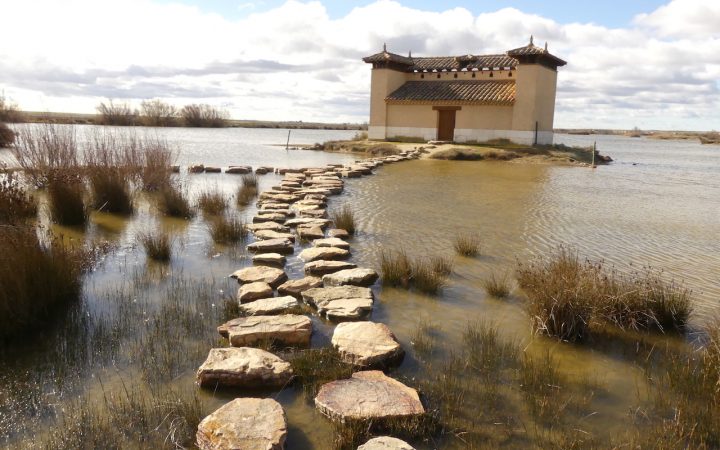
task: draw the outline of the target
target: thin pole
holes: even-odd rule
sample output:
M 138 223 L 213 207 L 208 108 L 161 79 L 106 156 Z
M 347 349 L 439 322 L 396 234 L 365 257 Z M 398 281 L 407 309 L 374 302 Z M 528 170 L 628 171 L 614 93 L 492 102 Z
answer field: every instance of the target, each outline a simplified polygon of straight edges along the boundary
M 289 143 L 291 130 L 289 128 L 288 133 L 288 135 L 286 145 L 286 149 L 287 151 L 289 147 Z
M 595 162 L 595 156 L 597 145 L 595 140 L 594 142 L 592 154 L 592 163 L 591 167 L 594 168 L 596 167 Z

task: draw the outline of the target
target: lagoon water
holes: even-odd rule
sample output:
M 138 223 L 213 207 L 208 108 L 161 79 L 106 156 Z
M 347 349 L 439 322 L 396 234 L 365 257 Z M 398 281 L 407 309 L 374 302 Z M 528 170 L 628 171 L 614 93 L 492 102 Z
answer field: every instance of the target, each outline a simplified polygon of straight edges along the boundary
M 595 140 L 601 153 L 611 155 L 616 162 L 596 169 L 497 162 L 410 161 L 379 168 L 374 176 L 346 180 L 345 193 L 330 200 L 330 210 L 347 203 L 356 211 L 360 232 L 352 241 L 353 263 L 378 269 L 381 250 L 402 248 L 411 256 L 445 255 L 454 259 L 455 269 L 439 296 L 432 297 L 393 288 L 374 287 L 378 299 L 371 320 L 388 323 L 409 353 L 395 375 L 412 378 L 417 368 L 410 340 L 420 320 L 432 321 L 442 329 L 441 340 L 451 348 L 458 340 L 467 321 L 484 320 L 496 323 L 503 337 L 523 341 L 527 352 L 552 350 L 561 369 L 570 376 L 596 375 L 605 392 L 592 402 L 596 414 L 586 420 L 586 431 L 605 437 L 624 430 L 629 410 L 638 404 L 642 389 L 638 366 L 619 352 L 562 344 L 531 336 L 529 319 L 516 291 L 509 301 L 487 297 L 481 283 L 492 273 L 511 275 L 518 262 L 553 251 L 559 245 L 570 245 L 584 257 L 603 261 L 624 271 L 649 266 L 664 270 L 668 278 L 682 281 L 693 290 L 696 310 L 691 323 L 695 329 L 720 312 L 720 148 L 689 141 L 665 141 L 608 136 L 557 136 L 555 141 L 573 145 L 591 145 Z M 181 390 L 194 390 L 194 373 L 214 341 L 220 305 L 238 287 L 225 276 L 250 262 L 244 250 L 213 246 L 202 214 L 189 221 L 162 218 L 157 212 L 151 195 L 140 194 L 135 215 L 128 219 L 95 212 L 86 231 L 51 226 L 55 232 L 72 239 L 109 241 L 116 247 L 87 279 L 84 300 L 74 308 L 86 321 L 61 316 L 53 327 L 29 331 L 27 339 L 0 356 L 0 444 L 24 445 L 27 435 L 41 435 L 54 410 L 77 398 L 97 398 L 104 389 L 120 383 L 146 382 L 142 362 L 132 356 L 134 346 L 146 342 L 133 334 L 144 335 L 178 285 L 198 290 L 197 303 L 191 307 L 197 332 L 190 336 L 154 336 L 153 349 L 176 347 L 183 357 L 157 366 L 169 371 L 161 382 Z M 354 155 L 283 149 L 288 130 L 262 129 L 197 130 L 180 128 L 154 130 L 179 148 L 178 163 L 184 166 L 194 162 L 223 166 L 238 164 L 301 167 L 350 162 Z M 289 422 L 288 449 L 330 448 L 331 426 L 299 392 L 290 387 L 282 392 L 252 393 L 277 398 L 286 409 Z M 136 242 L 136 233 L 155 228 L 165 229 L 175 238 L 171 266 L 150 265 Z M 240 179 L 236 176 L 222 174 L 182 175 L 192 198 L 202 189 L 216 186 L 232 197 Z M 482 239 L 482 256 L 472 259 L 453 256 L 452 239 L 460 231 L 478 232 Z M 305 144 L 352 137 L 353 131 L 292 130 L 290 143 Z M 112 326 L 131 330 L 111 352 L 98 344 Z M 314 317 L 313 346 L 328 345 L 332 324 Z M 240 392 L 200 392 L 208 413 Z M 301 276 L 303 263 L 292 256 L 286 268 L 292 279 Z M 260 191 L 268 189 L 280 179 L 278 175 L 261 176 Z M 230 212 L 251 219 L 255 206 L 239 211 L 231 201 Z M 443 448 L 462 447 L 456 442 L 444 442 Z M 78 127 L 79 134 L 92 127 Z

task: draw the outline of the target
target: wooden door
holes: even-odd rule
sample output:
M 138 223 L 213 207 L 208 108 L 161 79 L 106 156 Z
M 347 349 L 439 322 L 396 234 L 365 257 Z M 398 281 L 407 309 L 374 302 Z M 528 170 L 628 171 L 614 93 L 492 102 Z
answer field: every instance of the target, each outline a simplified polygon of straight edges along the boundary
M 454 134 L 456 113 L 455 109 L 442 109 L 438 111 L 438 120 L 437 139 L 440 141 L 454 141 Z

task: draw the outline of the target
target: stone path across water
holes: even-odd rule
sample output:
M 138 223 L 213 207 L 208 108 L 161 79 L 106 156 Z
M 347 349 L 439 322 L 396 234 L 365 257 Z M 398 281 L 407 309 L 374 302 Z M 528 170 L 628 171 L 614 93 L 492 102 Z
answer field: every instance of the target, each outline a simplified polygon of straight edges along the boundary
M 256 168 L 256 174 L 273 172 L 285 175 L 279 184 L 258 195 L 258 212 L 247 227 L 257 240 L 246 247 L 255 254 L 252 266 L 240 269 L 230 275 L 240 283 L 237 299 L 242 316 L 218 326 L 218 331 L 233 347 L 213 349 L 198 371 L 198 383 L 202 386 L 234 386 L 260 388 L 284 386 L 292 377 L 291 365 L 274 354 L 253 347 L 271 342 L 289 346 L 309 347 L 313 322 L 302 311 L 301 301 L 313 306 L 318 314 L 339 322 L 364 318 L 371 314 L 375 299 L 369 287 L 377 281 L 378 275 L 373 269 L 359 268 L 353 263 L 342 260 L 350 256 L 350 232 L 337 228 L 327 229 L 333 223 L 327 217 L 328 197 L 339 194 L 344 190 L 344 178 L 357 178 L 372 174 L 374 169 L 385 164 L 419 158 L 420 152 L 415 151 L 357 162 L 348 166 L 332 164 L 320 168 L 290 169 Z M 237 398 L 218 409 L 199 424 L 196 442 L 201 449 L 261 448 L 266 449 L 283 449 L 287 428 L 283 408 L 271 399 Z M 355 372 L 351 379 L 332 382 L 323 386 L 314 401 L 321 412 L 334 419 L 395 417 L 420 414 L 424 412 L 416 391 L 378 371 Z M 359 367 L 387 366 L 402 359 L 405 352 L 385 324 L 366 322 L 340 322 L 333 333 L 332 343 L 346 361 Z M 289 280 L 284 268 L 287 255 L 295 254 L 296 241 L 309 240 L 313 243 L 296 255 L 304 264 L 305 278 Z M 413 449 L 409 445 L 390 436 L 369 440 L 362 448 Z M 225 173 L 253 173 L 250 166 L 231 166 Z M 191 174 L 209 171 L 207 167 L 198 164 L 190 169 Z

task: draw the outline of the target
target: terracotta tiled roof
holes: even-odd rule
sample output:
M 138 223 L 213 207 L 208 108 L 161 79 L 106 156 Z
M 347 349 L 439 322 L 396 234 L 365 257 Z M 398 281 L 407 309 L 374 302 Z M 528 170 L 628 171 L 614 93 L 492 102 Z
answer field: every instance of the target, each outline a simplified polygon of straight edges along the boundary
M 413 66 L 409 68 L 410 71 L 459 70 L 465 69 L 470 70 L 476 69 L 481 71 L 484 67 L 489 69 L 498 68 L 504 68 L 508 67 L 513 68 L 518 64 L 517 60 L 506 55 L 465 55 L 461 56 L 435 57 L 420 57 L 412 58 L 414 62 Z
M 457 80 L 453 81 L 408 81 L 385 98 L 388 103 L 420 103 L 441 102 L 468 104 L 513 105 L 515 100 L 515 82 L 508 80 L 502 81 Z
M 385 51 L 363 58 L 363 61 L 367 63 L 371 63 L 392 62 L 410 66 L 414 64 L 413 58 L 407 57 L 393 53 Z
M 562 66 L 566 65 L 566 61 L 563 60 L 549 53 L 546 47 L 544 49 L 534 45 L 532 39 L 528 45 L 508 51 L 507 55 L 521 59 L 525 57 L 540 56 L 550 61 L 553 65 Z

